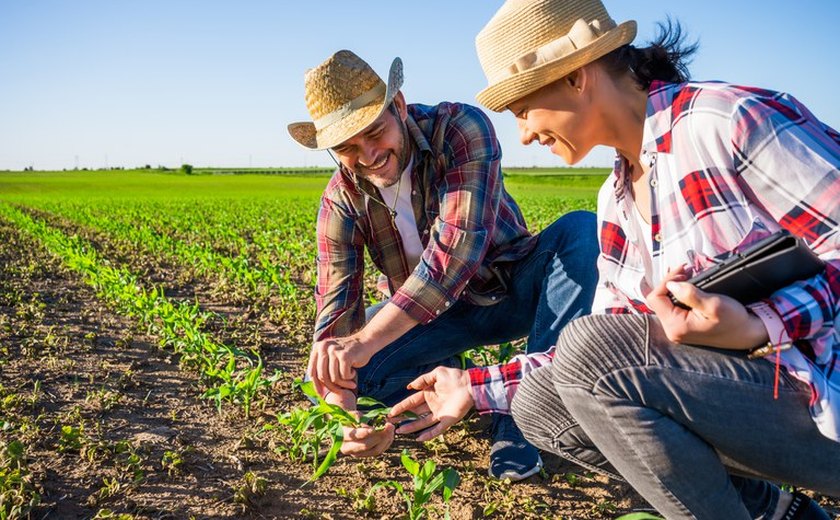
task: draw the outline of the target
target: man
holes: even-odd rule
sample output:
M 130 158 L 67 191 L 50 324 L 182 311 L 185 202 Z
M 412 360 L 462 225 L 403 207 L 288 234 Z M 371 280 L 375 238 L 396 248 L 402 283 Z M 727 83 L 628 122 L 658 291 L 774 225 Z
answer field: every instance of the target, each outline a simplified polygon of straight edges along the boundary
M 305 76 L 306 103 L 313 121 L 289 124 L 289 132 L 298 143 L 312 150 L 330 149 L 338 158 L 339 166 L 322 195 L 317 227 L 318 252 L 317 309 L 314 343 L 307 372 L 319 392 L 330 401 L 354 410 L 356 395 L 371 396 L 391 405 L 407 395 L 406 384 L 437 366 L 461 366 L 457 354 L 480 345 L 495 344 L 528 335 L 528 351 L 537 352 L 551 348 L 565 322 L 589 312 L 597 279 L 595 264 L 598 248 L 593 214 L 580 212 L 567 215 L 536 236 L 529 234 L 519 208 L 505 190 L 500 165 L 501 151 L 489 119 L 475 107 L 446 102 L 435 106 L 407 105 L 401 92 L 402 64 L 399 57 L 392 62 L 387 85 L 364 61 L 350 51 L 339 51 Z M 494 417 L 490 473 L 497 478 L 523 479 L 539 471 L 542 463 L 536 449 L 525 441 L 509 415 Z M 385 450 L 393 440 L 394 428 L 390 425 L 380 431 L 362 428 L 345 432 L 344 453 L 369 457 Z M 364 285 L 364 250 L 384 276 L 388 300 L 365 310 Z

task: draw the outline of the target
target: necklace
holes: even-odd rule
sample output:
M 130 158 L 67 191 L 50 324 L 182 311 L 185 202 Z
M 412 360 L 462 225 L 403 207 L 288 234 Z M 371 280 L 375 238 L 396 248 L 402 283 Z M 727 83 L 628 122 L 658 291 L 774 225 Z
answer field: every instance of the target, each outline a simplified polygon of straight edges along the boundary
M 397 214 L 396 210 L 396 206 L 398 202 L 401 187 L 401 183 L 403 175 L 401 171 L 398 181 L 393 204 L 391 206 L 387 206 L 391 215 L 392 221 L 396 218 Z

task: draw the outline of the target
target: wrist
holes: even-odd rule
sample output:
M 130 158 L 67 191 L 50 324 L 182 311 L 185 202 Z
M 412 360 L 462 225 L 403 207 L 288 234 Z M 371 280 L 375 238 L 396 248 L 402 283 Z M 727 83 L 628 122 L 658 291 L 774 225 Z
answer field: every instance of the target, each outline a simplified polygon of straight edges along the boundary
M 367 334 L 366 335 L 364 328 L 356 334 L 349 338 L 352 342 L 352 348 L 362 352 L 368 359 L 381 349 L 376 344 L 374 338 Z
M 767 344 L 770 340 L 768 332 L 763 321 L 752 312 L 748 312 L 749 322 L 749 328 L 748 326 L 749 334 L 746 336 L 750 339 L 749 344 L 746 348 L 753 348 L 758 345 Z
M 472 380 L 470 374 L 468 370 L 460 370 L 459 379 L 459 386 L 463 391 L 465 398 L 470 409 L 475 406 L 475 399 L 473 393 Z

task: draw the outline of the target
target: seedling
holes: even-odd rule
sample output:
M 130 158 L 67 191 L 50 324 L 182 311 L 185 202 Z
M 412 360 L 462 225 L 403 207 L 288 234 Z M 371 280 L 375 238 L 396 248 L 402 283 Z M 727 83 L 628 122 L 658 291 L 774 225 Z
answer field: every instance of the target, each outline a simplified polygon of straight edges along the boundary
M 410 456 L 406 448 L 401 455 L 401 462 L 406 469 L 413 477 L 413 490 L 406 490 L 402 484 L 394 480 L 382 481 L 375 484 L 371 488 L 368 494 L 370 495 L 380 488 L 389 487 L 395 490 L 405 500 L 408 511 L 408 519 L 417 520 L 425 517 L 429 511 L 427 505 L 434 494 L 440 489 L 446 509 L 445 518 L 450 519 L 448 505 L 454 490 L 460 482 L 460 475 L 452 468 L 447 468 L 442 471 L 437 471 L 436 463 L 432 460 L 428 460 L 422 465 Z
M 357 400 L 358 405 L 373 408 L 363 413 L 359 418 L 339 406 L 327 403 L 316 391 L 312 382 L 306 382 L 296 379 L 293 386 L 298 388 L 308 397 L 317 403 L 307 409 L 297 408 L 278 417 L 278 422 L 290 431 L 291 444 L 280 448 L 280 451 L 286 451 L 293 460 L 303 460 L 311 456 L 314 472 L 309 482 L 314 481 L 326 473 L 336 460 L 343 441 L 343 428 L 369 425 L 377 428 L 383 426 L 390 409 L 374 399 L 363 397 Z M 321 446 L 329 440 L 330 446 L 325 455 L 321 458 Z

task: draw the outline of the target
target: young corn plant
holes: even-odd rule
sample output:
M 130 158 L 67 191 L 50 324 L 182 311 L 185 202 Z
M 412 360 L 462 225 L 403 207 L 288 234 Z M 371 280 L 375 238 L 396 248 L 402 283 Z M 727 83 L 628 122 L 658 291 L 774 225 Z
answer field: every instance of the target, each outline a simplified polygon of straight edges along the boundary
M 418 520 L 428 516 L 430 498 L 440 489 L 446 507 L 445 518 L 449 520 L 449 502 L 454 491 L 460 482 L 460 477 L 457 471 L 452 468 L 447 468 L 441 471 L 437 471 L 436 463 L 430 459 L 421 465 L 419 461 L 412 459 L 406 448 L 401 455 L 401 463 L 413 477 L 413 490 L 408 490 L 399 482 L 391 480 L 379 482 L 373 485 L 368 493 L 369 497 L 378 489 L 387 487 L 395 490 L 405 500 L 409 519 Z
M 13 440 L 7 443 L 0 441 L 0 520 L 28 517 L 30 510 L 39 504 L 41 498 L 35 489 L 25 461 L 26 447 L 19 441 Z
M 308 397 L 315 401 L 314 405 L 307 409 L 296 408 L 291 411 L 278 416 L 278 424 L 289 432 L 290 443 L 281 447 L 279 451 L 286 452 L 292 460 L 302 461 L 311 457 L 314 471 L 308 482 L 316 480 L 326 473 L 335 462 L 343 442 L 343 428 L 369 425 L 377 428 L 383 426 L 387 415 L 390 409 L 374 399 L 363 397 L 357 400 L 358 405 L 372 408 L 358 417 L 336 405 L 327 403 L 315 390 L 312 382 L 306 382 L 296 379 L 294 385 Z M 323 456 L 321 455 L 322 447 L 329 442 L 329 447 Z

